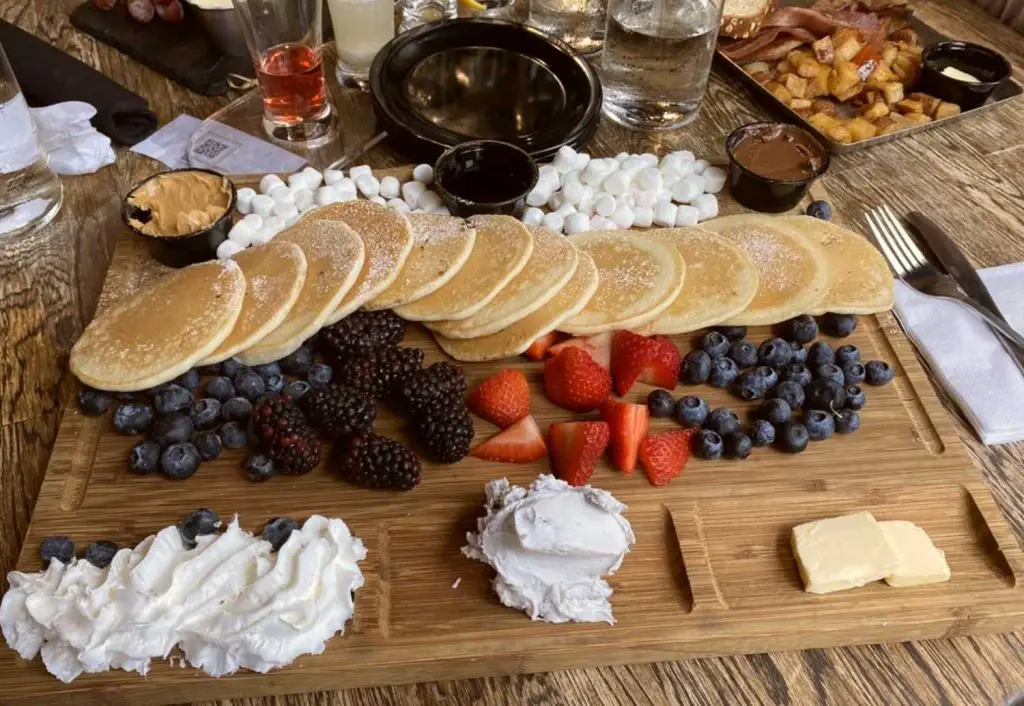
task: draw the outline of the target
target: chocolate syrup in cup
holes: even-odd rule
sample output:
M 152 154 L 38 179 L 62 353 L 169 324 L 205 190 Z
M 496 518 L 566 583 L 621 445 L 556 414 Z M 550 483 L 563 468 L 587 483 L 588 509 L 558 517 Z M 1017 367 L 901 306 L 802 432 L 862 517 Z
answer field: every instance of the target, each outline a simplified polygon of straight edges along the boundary
M 829 164 L 828 150 L 810 132 L 790 124 L 761 122 L 742 126 L 733 131 L 725 141 L 730 163 L 728 184 L 730 193 L 740 204 L 760 212 L 777 213 L 790 210 L 800 202 L 812 182 L 826 172 Z
M 536 184 L 538 177 L 538 166 L 525 151 L 511 144 L 494 140 L 476 140 L 462 143 L 446 151 L 437 161 L 434 168 L 435 186 L 452 215 L 463 217 L 482 214 L 519 216 L 523 210 L 526 197 Z

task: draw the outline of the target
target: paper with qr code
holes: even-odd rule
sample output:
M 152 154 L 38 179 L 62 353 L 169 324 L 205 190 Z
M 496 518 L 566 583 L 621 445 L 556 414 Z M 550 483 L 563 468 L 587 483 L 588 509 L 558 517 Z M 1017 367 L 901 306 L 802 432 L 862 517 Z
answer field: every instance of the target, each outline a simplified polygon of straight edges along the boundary
M 271 143 L 223 124 L 214 122 L 205 122 L 188 115 L 180 115 L 148 138 L 132 147 L 132 151 L 151 157 L 172 168 L 200 167 L 228 175 L 295 171 L 306 163 L 305 159 Z

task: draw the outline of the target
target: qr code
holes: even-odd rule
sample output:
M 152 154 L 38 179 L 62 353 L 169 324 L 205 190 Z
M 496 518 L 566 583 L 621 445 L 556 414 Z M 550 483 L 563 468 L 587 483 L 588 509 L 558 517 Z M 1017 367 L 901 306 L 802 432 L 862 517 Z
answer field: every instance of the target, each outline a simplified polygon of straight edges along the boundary
M 207 136 L 200 143 L 192 148 L 193 153 L 208 162 L 214 162 L 223 154 L 232 148 L 233 146 L 216 138 Z

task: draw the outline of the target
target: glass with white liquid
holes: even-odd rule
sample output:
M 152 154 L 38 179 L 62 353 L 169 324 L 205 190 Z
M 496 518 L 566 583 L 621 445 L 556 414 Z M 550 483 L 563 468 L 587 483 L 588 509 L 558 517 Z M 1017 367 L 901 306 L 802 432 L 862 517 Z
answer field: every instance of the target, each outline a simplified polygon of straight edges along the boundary
M 600 70 L 604 95 L 603 110 L 608 117 L 625 126 L 647 131 L 671 130 L 686 125 L 697 117 L 702 99 L 706 91 L 722 12 L 722 0 L 609 0 L 605 38 Z
M 332 23 L 337 55 L 336 77 L 342 86 L 365 87 L 373 59 L 381 48 L 395 36 L 395 0 L 327 0 Z

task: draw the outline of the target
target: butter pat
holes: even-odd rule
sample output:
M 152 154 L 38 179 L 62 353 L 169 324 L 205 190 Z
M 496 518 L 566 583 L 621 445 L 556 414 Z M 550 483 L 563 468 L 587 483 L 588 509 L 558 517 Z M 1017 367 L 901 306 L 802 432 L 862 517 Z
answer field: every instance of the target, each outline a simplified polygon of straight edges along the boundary
M 944 75 L 953 79 L 968 83 L 979 83 L 979 79 L 971 74 L 952 66 L 947 66 L 940 72 Z
M 898 560 L 898 566 L 892 574 L 885 577 L 886 583 L 894 587 L 904 587 L 917 586 L 948 581 L 950 577 L 950 571 L 943 551 L 935 547 L 931 539 L 922 528 L 909 521 L 883 521 L 878 524 Z
M 805 523 L 794 527 L 792 537 L 792 546 L 806 590 L 810 593 L 823 594 L 858 587 L 896 574 L 899 567 L 897 555 L 888 543 L 880 525 L 870 512 L 862 512 Z

